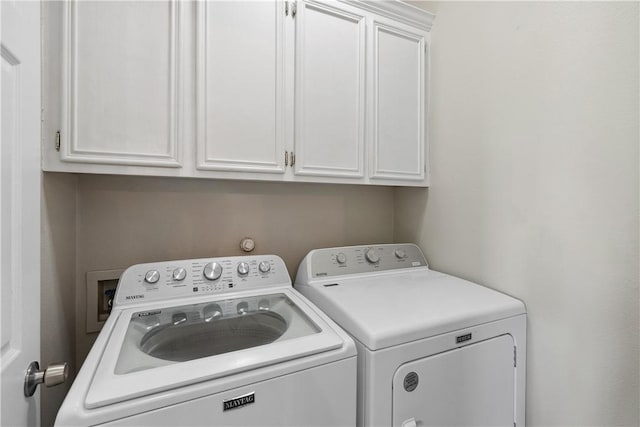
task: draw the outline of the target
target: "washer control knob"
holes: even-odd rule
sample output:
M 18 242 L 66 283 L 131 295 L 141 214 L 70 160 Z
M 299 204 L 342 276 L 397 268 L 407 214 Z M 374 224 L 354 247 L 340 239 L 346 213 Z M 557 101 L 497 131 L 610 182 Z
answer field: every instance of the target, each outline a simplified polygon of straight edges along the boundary
M 154 284 L 158 282 L 160 278 L 160 273 L 156 270 L 150 270 L 145 274 L 144 281 L 150 284 Z
M 211 262 L 211 263 L 206 264 L 203 271 L 203 276 L 207 279 L 211 281 L 213 281 L 219 279 L 222 274 L 222 267 L 219 263 L 215 262 Z
M 379 257 L 377 253 L 376 253 L 374 249 L 370 249 L 366 251 L 365 256 L 365 257 L 368 262 L 373 264 L 378 263 L 380 258 Z
M 336 255 L 336 261 L 340 264 L 345 264 L 347 260 L 347 258 L 345 254 L 341 252 Z
M 267 273 L 270 271 L 271 267 L 270 263 L 267 261 L 263 261 L 259 263 L 258 267 L 260 272 L 263 273 Z
M 237 267 L 237 271 L 239 275 L 244 276 L 245 276 L 249 273 L 250 269 L 249 264 L 246 262 L 240 262 Z
M 185 268 L 180 267 L 173 270 L 172 276 L 175 281 L 181 281 L 185 279 L 187 273 Z
M 395 256 L 399 259 L 403 259 L 407 257 L 406 252 L 402 249 L 396 249 L 394 253 L 395 253 Z

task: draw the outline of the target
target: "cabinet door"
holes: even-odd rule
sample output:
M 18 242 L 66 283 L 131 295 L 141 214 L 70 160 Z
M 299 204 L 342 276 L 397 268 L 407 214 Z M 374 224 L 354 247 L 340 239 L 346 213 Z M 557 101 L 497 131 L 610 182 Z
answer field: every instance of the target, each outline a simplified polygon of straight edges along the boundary
M 75 162 L 180 167 L 180 156 L 178 145 L 178 96 L 177 87 L 178 3 L 173 1 L 133 1 L 121 2 L 99 1 L 64 1 L 63 50 L 62 141 L 61 160 Z
M 285 90 L 284 73 L 284 31 L 285 15 L 282 1 L 213 1 L 197 2 L 197 86 L 196 90 L 197 106 L 197 169 L 208 170 L 284 173 Z
M 296 27 L 296 42 L 295 155 L 295 174 L 363 178 L 364 170 L 365 90 L 365 18 L 355 9 L 334 3 L 330 5 L 311 1 L 300 1 L 297 6 Z
M 425 149 L 425 101 L 426 33 L 374 20 L 372 28 L 373 33 L 372 76 L 372 136 L 373 148 L 370 177 L 391 180 L 417 181 L 425 179 L 426 154 Z

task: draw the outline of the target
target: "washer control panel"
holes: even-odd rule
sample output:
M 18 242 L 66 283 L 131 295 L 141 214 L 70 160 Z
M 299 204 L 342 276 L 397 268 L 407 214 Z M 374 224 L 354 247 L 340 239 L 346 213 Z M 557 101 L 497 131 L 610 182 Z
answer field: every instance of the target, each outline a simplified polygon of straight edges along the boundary
M 414 244 L 386 244 L 384 245 L 356 246 L 320 249 L 314 250 L 308 256 L 310 260 L 308 275 L 313 278 L 337 276 L 403 268 L 427 267 L 427 263 L 422 251 Z
M 275 255 L 257 255 L 220 258 L 172 261 L 134 265 L 125 270 L 119 282 L 114 300 L 114 306 L 128 304 L 211 294 L 221 294 L 244 290 L 281 286 L 291 286 L 291 281 L 283 260 Z

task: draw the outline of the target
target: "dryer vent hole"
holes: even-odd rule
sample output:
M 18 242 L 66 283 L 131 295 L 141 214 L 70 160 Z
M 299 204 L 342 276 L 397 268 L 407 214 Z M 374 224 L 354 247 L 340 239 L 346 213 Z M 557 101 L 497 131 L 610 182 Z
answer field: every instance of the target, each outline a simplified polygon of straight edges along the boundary
M 415 390 L 418 386 L 419 378 L 418 374 L 415 372 L 410 372 L 405 376 L 404 381 L 404 388 L 407 392 L 411 392 Z

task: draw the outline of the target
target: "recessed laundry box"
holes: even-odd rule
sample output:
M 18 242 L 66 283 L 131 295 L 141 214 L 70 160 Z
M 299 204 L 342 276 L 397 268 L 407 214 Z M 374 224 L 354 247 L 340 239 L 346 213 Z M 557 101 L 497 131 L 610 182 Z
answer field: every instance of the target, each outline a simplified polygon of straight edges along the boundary
M 356 350 L 353 340 L 315 306 L 293 289 L 284 262 L 278 256 L 257 256 L 187 260 L 135 265 L 124 272 L 117 288 L 113 310 L 71 388 L 57 416 L 56 425 L 91 426 L 97 425 L 212 426 L 274 426 L 291 425 L 344 426 L 356 424 Z
M 480 285 L 429 269 L 425 257 L 417 246 L 409 244 L 395 244 L 330 248 L 313 250 L 301 262 L 294 287 L 310 299 L 352 336 L 358 349 L 358 426 L 394 425 L 399 427 L 430 426 L 523 426 L 525 417 L 526 311 L 523 302 Z

